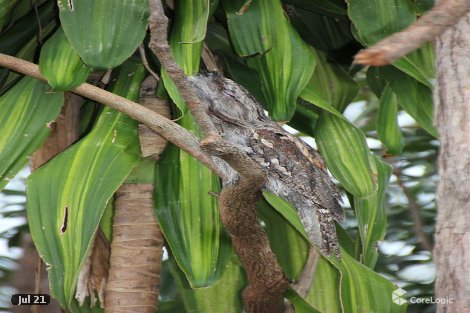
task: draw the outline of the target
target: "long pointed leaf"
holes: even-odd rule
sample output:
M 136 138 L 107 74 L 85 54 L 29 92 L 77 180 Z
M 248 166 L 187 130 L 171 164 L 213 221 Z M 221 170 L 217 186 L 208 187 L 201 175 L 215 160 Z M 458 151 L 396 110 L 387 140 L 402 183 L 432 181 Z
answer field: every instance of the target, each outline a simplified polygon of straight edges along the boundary
M 404 139 L 399 126 L 397 118 L 398 108 L 397 96 L 393 92 L 388 84 L 384 89 L 380 98 L 379 106 L 376 125 L 378 137 L 386 148 L 389 153 L 396 154 L 400 154 L 404 146 Z
M 316 61 L 308 45 L 302 40 L 297 32 L 289 22 L 285 15 L 280 1 L 260 0 L 249 3 L 242 0 L 224 0 L 223 4 L 228 18 L 230 37 L 238 54 L 242 56 L 258 54 L 247 58 L 247 64 L 252 68 L 258 71 L 261 79 L 264 98 L 268 111 L 273 119 L 279 121 L 289 121 L 295 112 L 297 98 L 309 80 L 314 70 Z
M 63 94 L 60 92 L 48 92 L 49 86 L 32 78 L 25 77 L 4 95 L 0 99 L 0 190 L 14 177 L 19 170 L 23 168 L 28 161 L 27 157 L 40 147 L 47 137 L 50 131 L 49 125 L 57 116 L 60 112 L 63 102 Z
M 64 308 L 77 312 L 85 308 L 79 309 L 74 296 L 79 271 L 85 260 L 94 234 L 108 201 L 130 172 L 140 162 L 140 150 L 137 134 L 137 123 L 125 115 L 107 107 L 102 112 L 92 131 L 83 139 L 57 156 L 31 175 L 27 183 L 28 204 L 27 208 L 31 233 L 36 246 L 43 260 L 48 264 L 51 293 Z M 113 91 L 131 99 L 138 99 L 140 83 L 143 78 L 144 70 L 142 65 L 138 65 L 131 61 L 122 68 Z

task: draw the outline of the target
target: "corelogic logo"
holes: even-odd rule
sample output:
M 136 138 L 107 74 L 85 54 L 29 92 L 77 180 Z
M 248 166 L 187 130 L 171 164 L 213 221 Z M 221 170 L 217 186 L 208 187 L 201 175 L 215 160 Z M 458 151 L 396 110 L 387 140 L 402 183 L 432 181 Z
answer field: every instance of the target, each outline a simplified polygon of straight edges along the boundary
M 406 293 L 405 289 L 399 288 L 392 292 L 392 301 L 397 304 L 399 305 L 403 305 L 403 304 L 407 303 L 407 300 L 403 298 L 403 294 L 404 296 Z

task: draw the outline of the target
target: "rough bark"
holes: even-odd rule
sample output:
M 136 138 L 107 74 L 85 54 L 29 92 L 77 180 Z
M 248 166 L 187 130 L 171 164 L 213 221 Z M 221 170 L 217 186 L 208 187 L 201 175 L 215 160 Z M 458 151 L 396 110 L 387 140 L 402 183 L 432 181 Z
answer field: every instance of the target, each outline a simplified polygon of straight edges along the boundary
M 122 312 L 155 312 L 158 305 L 158 299 L 164 238 L 153 211 L 153 184 L 123 184 L 116 194 L 115 209 L 113 227 L 113 237 L 111 253 L 111 266 L 109 272 L 109 281 L 107 285 L 105 297 L 105 312 L 113 313 Z M 167 140 L 154 132 L 142 123 L 139 127 L 139 136 L 142 152 L 141 156 L 157 160 L 167 144 Z M 142 83 L 140 97 L 140 101 L 145 107 L 161 114 L 166 117 L 170 117 L 169 106 L 156 99 L 157 80 L 151 75 Z
M 45 144 L 37 151 L 32 155 L 30 166 L 32 172 L 40 166 L 68 147 L 78 139 L 78 126 L 80 102 L 80 97 L 70 93 L 66 93 L 64 105 L 60 114 L 55 122 L 51 123 L 51 132 Z M 13 286 L 18 290 L 18 293 L 32 293 L 36 292 L 47 293 L 49 289 L 47 275 L 40 273 L 46 273 L 45 266 L 42 262 L 38 262 L 39 256 L 32 241 L 30 234 L 24 234 L 22 240 L 22 247 L 24 250 L 24 256 L 19 260 L 20 270 L 15 273 Z M 12 311 L 16 313 L 37 312 L 41 312 L 41 306 L 15 306 Z M 58 303 L 52 298 L 51 303 L 48 307 L 48 312 L 59 312 L 60 309 Z M 35 282 L 39 279 L 39 286 L 35 286 Z M 36 275 L 38 279 L 33 279 Z
M 114 313 L 131 312 L 142 313 L 156 313 L 160 278 L 163 240 L 163 236 L 155 218 L 152 199 L 154 184 L 123 184 L 116 193 L 115 208 L 113 226 L 113 238 L 111 246 L 110 271 L 105 293 L 105 313 Z
M 436 297 L 450 299 L 454 303 L 442 304 L 437 304 L 437 313 L 466 313 L 470 312 L 470 170 L 470 35 L 470 14 L 466 14 L 456 25 L 442 34 L 436 43 L 437 65 L 437 86 L 435 90 L 436 112 L 436 122 L 440 134 L 441 148 L 439 159 L 439 170 L 440 178 L 437 191 L 438 209 L 434 255 L 437 269 L 436 280 Z

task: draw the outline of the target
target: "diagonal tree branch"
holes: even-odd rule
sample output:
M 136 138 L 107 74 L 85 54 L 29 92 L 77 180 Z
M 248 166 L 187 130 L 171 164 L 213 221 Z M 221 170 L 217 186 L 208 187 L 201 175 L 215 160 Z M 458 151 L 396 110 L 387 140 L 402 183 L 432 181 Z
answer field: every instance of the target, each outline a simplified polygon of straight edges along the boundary
M 218 168 L 206 153 L 202 151 L 199 145 L 199 139 L 184 128 L 170 120 L 159 114 L 136 103 L 125 98 L 89 84 L 85 83 L 71 91 L 74 93 L 106 105 L 125 114 L 147 126 L 174 144 L 190 154 L 205 165 L 224 180 L 226 174 Z M 15 71 L 38 79 L 43 81 L 47 81 L 40 73 L 37 65 L 17 58 L 0 53 L 0 66 L 10 69 Z
M 466 13 L 470 11 L 470 1 L 466 0 L 444 0 L 437 3 L 430 11 L 425 14 L 414 23 L 402 31 L 385 38 L 371 47 L 360 52 L 356 56 L 354 62 L 358 64 L 378 66 L 387 65 L 399 59 L 409 53 L 418 48 L 423 44 L 434 40 L 447 29 L 457 23 Z

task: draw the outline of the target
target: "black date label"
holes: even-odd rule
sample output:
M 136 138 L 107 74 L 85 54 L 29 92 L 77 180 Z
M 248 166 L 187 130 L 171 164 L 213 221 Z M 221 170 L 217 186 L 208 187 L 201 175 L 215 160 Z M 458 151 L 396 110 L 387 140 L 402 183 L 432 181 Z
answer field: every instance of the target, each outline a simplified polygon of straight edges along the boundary
M 48 305 L 50 302 L 50 296 L 46 294 L 13 294 L 11 298 L 11 303 L 14 305 Z

